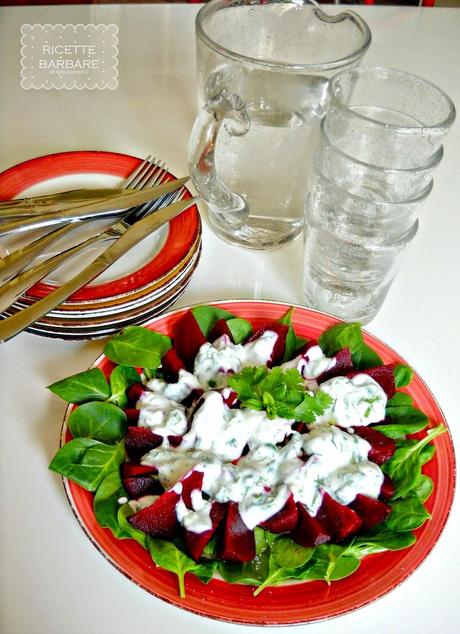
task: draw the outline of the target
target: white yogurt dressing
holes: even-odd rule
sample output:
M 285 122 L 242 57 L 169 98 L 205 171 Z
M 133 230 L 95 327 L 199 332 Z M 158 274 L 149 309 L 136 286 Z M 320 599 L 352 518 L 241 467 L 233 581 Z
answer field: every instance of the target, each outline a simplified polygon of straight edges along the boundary
M 220 388 L 227 386 L 228 375 L 240 371 L 243 367 L 259 365 L 265 365 L 270 359 L 278 336 L 275 332 L 267 330 L 257 339 L 244 345 L 232 343 L 227 335 L 223 335 L 212 343 L 206 343 L 201 346 L 194 363 L 194 374 L 204 390 L 210 387 Z
M 330 395 L 333 399 L 333 403 L 321 416 L 316 419 L 315 423 L 327 422 L 345 428 L 366 425 L 382 421 L 385 416 L 385 410 L 387 399 L 384 389 L 372 378 L 365 374 L 359 374 L 350 379 L 343 376 L 333 378 L 320 384 L 320 389 Z
M 367 441 L 340 428 L 367 424 L 383 419 L 386 397 L 379 385 L 367 375 L 357 375 L 351 379 L 339 377 L 322 383 L 320 387 L 334 398 L 333 405 L 309 429 L 308 433 L 300 434 L 290 429 L 293 421 L 281 418 L 269 419 L 264 411 L 231 409 L 226 406 L 220 392 L 211 389 L 206 392 L 191 421 L 187 422 L 185 408 L 174 400 L 186 391 L 176 384 L 169 388 L 157 378 L 148 384 L 155 392 L 142 396 L 138 404 L 140 411 L 139 424 L 150 428 L 161 435 L 180 434 L 184 437 L 179 447 L 169 447 L 165 442 L 142 457 L 142 464 L 155 466 L 165 490 L 171 488 L 189 472 L 195 469 L 204 473 L 202 491 L 191 492 L 192 509 L 187 508 L 181 496 L 176 508 L 178 521 L 189 530 L 198 533 L 211 529 L 210 512 L 213 500 L 220 502 L 237 501 L 242 520 L 251 529 L 271 517 L 283 508 L 290 495 L 298 502 L 304 503 L 312 515 L 316 515 L 325 491 L 341 504 L 350 504 L 358 493 L 377 499 L 383 480 L 383 473 L 377 465 L 367 460 L 370 445 Z M 195 360 L 194 375 L 186 374 L 179 378 L 180 385 L 195 386 L 193 375 L 201 386 L 212 384 L 225 385 L 228 372 L 236 372 L 246 365 L 266 363 L 270 359 L 277 335 L 268 331 L 258 339 L 245 346 L 235 346 L 225 335 L 212 344 L 202 345 Z M 318 376 L 331 367 L 330 361 L 312 347 L 313 355 L 302 363 L 308 377 Z M 245 447 L 250 448 L 245 456 L 241 457 Z M 177 493 L 181 494 L 182 486 L 178 484 Z M 276 446 L 284 441 L 284 446 Z
M 309 381 L 316 379 L 325 372 L 335 367 L 336 363 L 336 359 L 326 357 L 320 347 L 319 345 L 310 347 L 304 354 L 299 355 L 293 359 L 281 365 L 282 369 L 294 368 L 299 371 L 303 378 Z

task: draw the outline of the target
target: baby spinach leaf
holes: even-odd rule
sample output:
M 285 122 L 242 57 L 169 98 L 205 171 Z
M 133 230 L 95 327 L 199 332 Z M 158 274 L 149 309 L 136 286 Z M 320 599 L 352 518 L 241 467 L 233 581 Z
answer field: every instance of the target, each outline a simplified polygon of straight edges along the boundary
M 425 428 L 429 421 L 427 416 L 420 410 L 414 407 L 411 396 L 402 392 L 397 392 L 392 398 L 387 401 L 386 410 L 386 417 L 391 424 L 404 425 L 408 425 L 409 433 L 415 433 Z M 382 428 L 387 426 L 382 425 L 381 433 L 385 433 Z M 401 436 L 392 436 L 395 437 L 403 437 Z
M 411 491 L 416 487 L 421 468 L 433 455 L 435 450 L 433 446 L 428 444 L 435 438 L 446 431 L 444 425 L 440 425 L 429 430 L 425 438 L 418 441 L 400 441 L 394 454 L 390 460 L 381 467 L 384 472 L 388 474 L 393 481 L 396 489 L 393 500 L 405 497 Z
M 271 547 L 271 554 L 275 563 L 279 566 L 293 569 L 302 566 L 310 560 L 314 552 L 315 548 L 307 548 L 300 545 L 295 542 L 290 538 L 285 536 L 279 536 L 273 543 Z
M 99 368 L 95 368 L 73 375 L 52 384 L 47 388 L 67 402 L 78 404 L 90 401 L 99 400 L 103 401 L 110 396 L 110 389 L 103 373 Z
M 409 367 L 403 364 L 397 364 L 394 369 L 394 379 L 396 388 L 401 388 L 407 386 L 411 383 L 413 376 L 413 370 Z
M 391 502 L 392 511 L 385 523 L 390 530 L 401 532 L 414 530 L 420 527 L 426 520 L 432 518 L 422 503 L 416 495 L 412 495 L 402 499 Z
M 391 424 L 391 423 L 376 425 L 372 428 L 389 437 L 393 439 L 404 439 L 408 435 L 416 433 L 424 429 L 427 423 L 423 421 L 419 423 L 415 422 L 411 423 Z
M 111 403 L 94 401 L 87 403 L 81 405 L 72 412 L 68 421 L 69 428 L 74 438 L 80 438 L 87 437 L 111 444 L 121 440 L 126 434 L 127 424 L 127 417 L 123 410 Z
M 155 369 L 159 367 L 163 356 L 171 346 L 171 342 L 170 338 L 166 336 L 139 326 L 128 326 L 108 342 L 104 349 L 104 354 L 111 360 L 120 365 Z
M 318 341 L 322 350 L 327 356 L 331 357 L 344 348 L 349 348 L 351 354 L 354 367 L 359 370 L 382 365 L 383 362 L 379 355 L 368 346 L 364 342 L 360 323 L 346 323 L 344 324 L 336 324 L 323 332 Z
M 231 318 L 227 320 L 227 325 L 232 335 L 233 340 L 235 344 L 239 344 L 245 342 L 247 338 L 251 335 L 253 330 L 251 324 L 247 320 L 240 318 Z
M 127 495 L 122 483 L 119 471 L 112 471 L 104 478 L 97 489 L 93 502 L 94 513 L 97 521 L 103 527 L 109 528 L 112 532 L 114 536 L 120 539 L 130 538 L 131 536 L 120 525 L 118 519 L 118 512 L 120 508 L 119 499 Z
M 197 322 L 204 336 L 207 337 L 211 331 L 216 322 L 221 319 L 229 320 L 236 317 L 231 313 L 218 307 L 203 305 L 194 307 L 191 311 Z
M 294 329 L 292 325 L 292 314 L 295 307 L 292 307 L 279 319 L 279 323 L 289 326 L 288 331 L 286 338 L 285 346 L 285 350 L 283 358 L 283 363 L 293 358 L 298 351 L 304 346 L 307 341 L 307 339 L 297 336 Z
M 412 493 L 415 494 L 422 503 L 426 501 L 430 496 L 433 490 L 433 482 L 430 477 L 424 474 L 420 474 L 416 480 L 415 484 L 412 490 Z
M 372 554 L 383 552 L 389 550 L 399 550 L 404 549 L 414 544 L 416 540 L 415 536 L 409 532 L 398 533 L 386 528 L 380 527 L 369 534 L 360 536 L 353 539 L 350 545 L 346 549 L 347 555 L 351 555 L 360 558 Z
M 302 572 L 302 575 L 296 578 L 303 580 L 324 580 L 329 584 L 333 581 L 339 580 L 351 575 L 357 570 L 360 564 L 360 559 L 348 553 L 346 547 L 337 545 L 329 545 L 325 544 L 316 548 L 313 558 Z
M 120 366 L 115 367 L 110 376 L 110 381 L 111 395 L 109 400 L 120 407 L 125 407 L 128 402 L 126 391 L 131 385 L 140 381 L 140 377 L 137 371 L 133 367 L 120 365 Z
M 147 549 L 147 534 L 140 530 L 133 527 L 126 519 L 135 513 L 129 504 L 125 504 L 118 507 L 117 517 L 117 521 L 120 529 L 126 537 L 126 538 L 130 538 L 136 541 L 142 546 Z
M 270 549 L 269 568 L 268 573 L 263 581 L 254 593 L 254 597 L 258 595 L 267 587 L 276 585 L 287 579 L 298 578 L 299 570 L 307 564 L 313 556 L 315 549 L 303 547 L 297 544 L 290 538 L 286 536 L 279 536 L 274 539 Z
M 154 562 L 159 566 L 177 575 L 179 588 L 179 594 L 181 598 L 185 598 L 185 574 L 190 571 L 205 582 L 211 579 L 215 566 L 210 562 L 197 563 L 180 550 L 176 545 L 169 541 L 157 539 L 148 536 L 146 541 L 147 547 L 151 555 Z
M 113 445 L 107 445 L 91 438 L 76 438 L 65 444 L 57 453 L 49 465 L 50 469 L 75 482 L 89 491 L 94 492 L 109 473 L 119 469 L 120 465 L 124 458 L 124 447 L 123 442 Z

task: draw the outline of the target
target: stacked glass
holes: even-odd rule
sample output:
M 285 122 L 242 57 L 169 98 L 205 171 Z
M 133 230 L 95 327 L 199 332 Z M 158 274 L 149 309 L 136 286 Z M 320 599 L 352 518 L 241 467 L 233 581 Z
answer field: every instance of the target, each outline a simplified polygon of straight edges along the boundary
M 430 193 L 433 185 L 433 173 L 443 157 L 442 141 L 455 119 L 455 108 L 450 98 L 434 85 L 416 76 L 385 68 L 356 68 L 340 72 L 332 78 L 328 88 L 328 106 L 321 127 L 320 140 L 315 162 L 311 192 L 306 204 L 304 280 L 306 304 L 346 319 L 366 323 L 374 317 L 383 303 L 405 249 L 417 233 L 420 206 Z

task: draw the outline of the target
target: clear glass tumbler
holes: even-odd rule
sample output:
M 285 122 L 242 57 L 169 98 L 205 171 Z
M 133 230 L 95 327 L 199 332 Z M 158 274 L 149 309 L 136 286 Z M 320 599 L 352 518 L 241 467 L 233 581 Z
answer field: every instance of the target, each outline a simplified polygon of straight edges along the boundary
M 353 158 L 376 166 L 393 169 L 411 169 L 425 166 L 440 149 L 443 140 L 455 118 L 455 108 L 450 98 L 436 86 L 417 76 L 392 69 L 377 67 L 363 67 L 341 71 L 332 78 L 328 88 L 328 102 L 325 129 L 328 137 L 333 144 Z
M 329 79 L 337 70 L 357 65 L 370 44 L 371 34 L 365 22 L 355 13 L 348 11 L 329 16 L 312 0 L 212 0 L 201 9 L 196 20 L 198 91 L 202 108 L 192 130 L 189 147 L 190 173 L 194 184 L 208 206 L 208 215 L 212 228 L 225 240 L 253 249 L 275 248 L 300 234 L 303 226 L 305 197 L 308 192 L 313 154 L 317 145 L 319 125 L 324 112 Z
M 393 169 L 380 167 L 355 159 L 332 143 L 326 130 L 327 116 L 322 119 L 320 137 L 316 160 L 317 168 L 340 188 L 363 199 L 368 199 L 383 202 L 409 202 L 423 195 L 425 189 L 432 186 L 432 176 L 443 157 L 443 146 L 439 148 L 426 164 L 416 168 L 400 169 Z
M 418 232 L 418 209 L 431 190 L 431 183 L 413 200 L 396 203 L 386 203 L 359 197 L 342 189 L 316 169 L 314 175 L 312 190 L 306 205 L 304 272 L 304 292 L 306 304 L 333 314 L 346 320 L 366 323 L 372 319 L 381 307 L 395 275 L 404 250 Z

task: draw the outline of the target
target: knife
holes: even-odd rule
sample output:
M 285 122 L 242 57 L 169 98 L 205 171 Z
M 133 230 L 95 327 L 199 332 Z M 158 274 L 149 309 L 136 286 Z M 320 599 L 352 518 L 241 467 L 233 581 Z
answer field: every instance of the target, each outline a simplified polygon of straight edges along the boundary
M 52 209 L 56 211 L 86 202 L 88 203 L 109 198 L 115 196 L 123 195 L 127 191 L 126 188 L 102 188 L 100 189 L 83 189 L 73 190 L 40 196 L 0 201 L 0 219 L 32 215 L 40 215 Z
M 0 224 L 0 236 L 65 222 L 89 218 L 101 217 L 105 215 L 120 215 L 126 210 L 130 211 L 132 207 L 136 207 L 180 188 L 190 177 L 172 180 L 156 187 L 140 190 L 125 190 L 123 194 L 100 201 L 76 206 L 59 211 L 48 212 L 41 215 L 23 218 Z
M 129 250 L 148 235 L 195 203 L 197 197 L 178 202 L 157 211 L 152 216 L 148 216 L 132 225 L 115 243 L 110 246 L 89 265 L 75 276 L 47 296 L 30 306 L 0 321 L 0 342 L 5 342 L 19 333 L 52 310 L 80 288 L 95 278 Z

